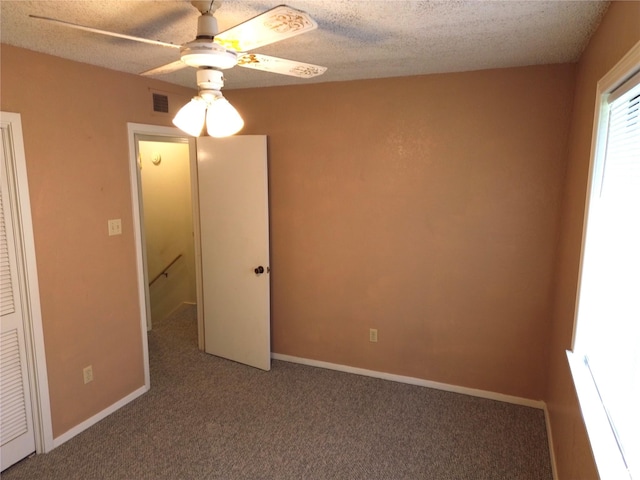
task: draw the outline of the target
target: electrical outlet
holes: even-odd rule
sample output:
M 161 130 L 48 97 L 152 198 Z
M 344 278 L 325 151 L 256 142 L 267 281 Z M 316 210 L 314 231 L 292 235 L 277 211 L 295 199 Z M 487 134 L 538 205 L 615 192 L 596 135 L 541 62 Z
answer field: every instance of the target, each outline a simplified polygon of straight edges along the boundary
M 84 384 L 86 384 L 92 381 L 93 381 L 93 374 L 92 365 L 89 365 L 83 369 L 83 374 Z
M 369 333 L 369 341 L 372 342 L 378 342 L 378 330 L 373 328 L 370 328 Z
M 122 228 L 121 219 L 112 219 L 108 220 L 108 230 L 109 236 L 120 235 L 122 234 Z

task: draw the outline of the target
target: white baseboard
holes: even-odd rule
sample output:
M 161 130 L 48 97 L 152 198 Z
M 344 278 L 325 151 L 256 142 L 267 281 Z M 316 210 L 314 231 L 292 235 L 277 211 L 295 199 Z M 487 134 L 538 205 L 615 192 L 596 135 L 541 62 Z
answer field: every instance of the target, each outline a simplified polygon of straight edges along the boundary
M 149 386 L 143 386 L 133 392 L 105 409 L 69 430 L 63 434 L 53 439 L 53 448 L 56 448 L 72 438 L 100 421 L 106 417 L 140 396 L 149 390 Z
M 382 379 L 392 381 L 457 393 L 509 403 L 513 404 L 541 409 L 545 409 L 545 403 L 540 400 L 535 400 L 488 391 L 464 387 L 405 376 L 370 370 L 332 363 L 298 357 L 275 353 L 270 356 L 274 359 L 316 367 Z

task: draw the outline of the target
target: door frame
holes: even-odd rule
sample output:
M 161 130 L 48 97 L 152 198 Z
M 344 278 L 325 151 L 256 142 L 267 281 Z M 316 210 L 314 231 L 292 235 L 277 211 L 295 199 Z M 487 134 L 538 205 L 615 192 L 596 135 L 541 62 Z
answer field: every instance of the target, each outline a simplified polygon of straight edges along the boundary
M 145 386 L 149 389 L 150 383 L 148 343 L 146 339 L 147 331 L 151 328 L 150 307 L 150 302 L 146 256 L 146 243 L 145 238 L 141 180 L 138 157 L 138 141 L 155 141 L 159 142 L 175 140 L 186 142 L 189 146 L 189 163 L 191 183 L 192 210 L 194 235 L 196 282 L 196 299 L 198 315 L 197 321 L 198 329 L 198 346 L 200 350 L 204 350 L 204 325 L 202 313 L 202 293 L 199 214 L 198 204 L 196 143 L 195 138 L 185 135 L 179 128 L 145 124 L 128 123 L 130 177 L 132 200 L 133 231 L 135 240 L 138 291 L 144 358 Z
M 24 305 L 24 331 L 29 379 L 36 453 L 47 453 L 54 448 L 51 412 L 46 359 L 35 249 L 24 144 L 20 113 L 2 112 L 0 114 L 1 131 L 5 141 L 12 147 L 10 152 L 4 151 L 10 178 L 6 178 L 12 186 L 10 193 L 14 201 L 8 206 L 17 227 L 15 233 L 19 238 L 17 246 L 20 250 L 18 266 L 22 301 Z

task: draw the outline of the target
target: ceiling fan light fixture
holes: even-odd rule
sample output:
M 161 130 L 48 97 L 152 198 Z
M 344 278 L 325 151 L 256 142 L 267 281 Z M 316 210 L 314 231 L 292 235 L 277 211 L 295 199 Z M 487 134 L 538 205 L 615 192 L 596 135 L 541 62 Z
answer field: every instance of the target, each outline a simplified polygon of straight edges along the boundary
M 220 138 L 230 136 L 236 133 L 242 129 L 244 125 L 244 121 L 238 112 L 223 96 L 219 90 L 209 89 L 200 89 L 199 95 L 195 97 L 188 103 L 180 109 L 173 121 L 174 125 L 182 130 L 189 135 L 197 137 L 201 135 L 205 124 L 207 132 L 211 137 Z
M 204 125 L 207 108 L 207 102 L 200 96 L 192 97 L 192 100 L 181 108 L 173 119 L 173 124 L 181 130 L 190 135 L 196 137 L 200 136 Z
M 220 94 L 208 107 L 206 115 L 206 119 L 207 133 L 212 137 L 220 138 L 233 135 L 242 129 L 244 125 L 244 121 L 236 109 Z

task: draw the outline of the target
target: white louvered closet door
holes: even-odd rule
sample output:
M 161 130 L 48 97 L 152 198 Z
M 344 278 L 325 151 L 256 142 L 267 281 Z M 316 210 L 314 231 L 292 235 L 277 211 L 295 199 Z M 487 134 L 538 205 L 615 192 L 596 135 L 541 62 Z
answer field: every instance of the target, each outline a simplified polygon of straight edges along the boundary
M 9 187 L 12 177 L 12 159 L 4 157 L 11 154 L 11 142 L 3 130 L 2 135 L 0 182 L 1 189 L 0 200 L 0 346 L 0 470 L 3 470 L 35 451 L 35 439 L 33 427 L 25 342 L 23 314 L 23 306 L 17 258 L 16 227 L 14 220 L 12 196 Z

